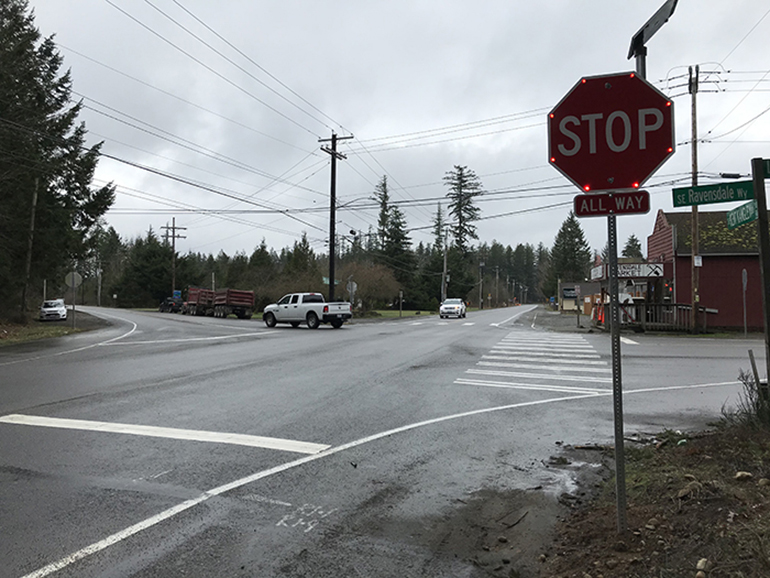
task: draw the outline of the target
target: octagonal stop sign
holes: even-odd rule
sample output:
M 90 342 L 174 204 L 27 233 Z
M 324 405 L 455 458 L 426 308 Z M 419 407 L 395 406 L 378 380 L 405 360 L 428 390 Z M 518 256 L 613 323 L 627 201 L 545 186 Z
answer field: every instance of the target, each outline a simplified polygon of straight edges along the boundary
M 585 192 L 623 191 L 637 189 L 673 154 L 675 146 L 674 136 L 673 103 L 661 92 L 633 72 L 582 78 L 548 115 L 549 159 L 552 165 Z

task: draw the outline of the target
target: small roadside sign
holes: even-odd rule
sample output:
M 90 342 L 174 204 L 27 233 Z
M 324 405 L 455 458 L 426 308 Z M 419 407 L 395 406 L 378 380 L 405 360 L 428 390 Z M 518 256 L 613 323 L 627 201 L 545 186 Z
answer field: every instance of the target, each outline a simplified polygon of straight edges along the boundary
M 82 277 L 79 273 L 75 271 L 70 271 L 72 272 L 67 273 L 65 277 L 65 284 L 69 287 L 74 289 L 79 287 L 82 283 Z
M 752 200 L 732 210 L 727 212 L 727 223 L 728 229 L 732 230 L 744 224 L 750 223 L 758 219 L 758 212 L 756 200 Z
M 588 217 L 627 214 L 647 214 L 650 209 L 650 197 L 648 191 L 641 190 L 632 192 L 624 192 L 589 194 L 577 195 L 574 199 L 573 206 L 576 217 Z
M 707 204 L 748 200 L 754 198 L 754 189 L 752 181 L 739 181 L 728 183 L 720 183 L 708 185 L 680 188 L 673 188 L 673 203 L 674 207 L 680 207 Z

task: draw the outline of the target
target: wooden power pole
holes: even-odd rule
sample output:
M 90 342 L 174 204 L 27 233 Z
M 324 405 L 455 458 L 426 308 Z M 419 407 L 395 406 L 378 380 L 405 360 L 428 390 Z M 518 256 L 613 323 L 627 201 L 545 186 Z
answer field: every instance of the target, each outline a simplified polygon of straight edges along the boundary
M 182 239 L 187 237 L 177 234 L 177 230 L 186 230 L 186 227 L 177 227 L 175 224 L 175 217 L 172 217 L 172 227 L 166 226 L 160 228 L 166 230 L 166 239 L 171 238 L 172 248 L 172 291 L 171 295 L 173 296 L 175 289 L 176 282 L 175 267 L 175 260 L 176 256 L 175 247 L 175 240 L 178 238 Z
M 337 158 L 341 160 L 348 158 L 337 151 L 337 141 L 355 138 L 352 135 L 348 136 L 340 137 L 333 131 L 330 139 L 319 139 L 319 142 L 331 142 L 331 147 L 326 146 L 322 146 L 321 150 L 331 155 L 331 174 L 330 197 L 330 229 L 329 252 L 329 294 L 328 299 L 330 302 L 335 300 L 335 267 L 336 245 L 336 165 Z

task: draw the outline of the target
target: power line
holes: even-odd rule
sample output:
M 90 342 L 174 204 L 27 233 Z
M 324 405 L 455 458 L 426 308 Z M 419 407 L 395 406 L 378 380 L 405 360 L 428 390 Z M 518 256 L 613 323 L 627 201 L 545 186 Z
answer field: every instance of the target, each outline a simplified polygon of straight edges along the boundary
M 155 5 L 149 0 L 145 0 L 146 3 L 173 23 L 222 58 L 242 72 L 286 102 L 325 127 L 331 129 L 325 122 L 319 119 L 281 94 L 245 69 L 201 38 Z M 196 18 L 200 23 L 200 20 Z
M 314 110 L 350 134 L 340 123 L 315 106 L 259 64 L 207 24 L 191 12 L 191 11 L 176 0 L 172 0 L 174 3 L 227 45 L 276 82 Z
M 307 153 L 308 151 L 288 142 L 249 126 L 241 122 L 218 113 L 208 108 L 165 90 L 97 60 L 69 47 L 57 42 L 56 45 L 63 49 L 126 78 L 172 98 L 210 114 L 235 125 L 287 146 L 301 151 Z
M 104 0 L 109 4 L 126 16 L 141 26 L 161 40 L 174 48 L 230 85 L 248 96 L 291 123 L 312 135 L 317 136 L 313 131 L 278 110 L 226 77 L 191 54 L 175 44 L 121 8 L 116 5 L 110 0 Z

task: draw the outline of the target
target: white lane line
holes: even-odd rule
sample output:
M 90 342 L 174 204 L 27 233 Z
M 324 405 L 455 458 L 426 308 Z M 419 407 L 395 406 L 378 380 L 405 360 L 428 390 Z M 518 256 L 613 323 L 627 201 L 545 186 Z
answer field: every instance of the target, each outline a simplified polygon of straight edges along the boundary
M 500 382 L 481 380 L 475 380 L 459 378 L 453 382 L 458 385 L 469 385 L 496 388 L 525 390 L 548 391 L 567 393 L 572 392 L 598 395 L 607 393 L 608 389 L 574 387 L 554 385 L 535 385 L 530 383 Z
M 498 327 L 516 319 L 534 309 L 534 307 L 531 307 L 524 310 L 518 312 L 509 318 L 497 323 L 490 324 L 489 326 Z
M 378 440 L 412 430 L 456 419 L 519 408 L 596 397 L 592 395 L 572 395 L 563 397 L 512 404 L 470 411 L 432 419 L 403 426 L 382 432 L 335 447 L 313 455 L 303 457 L 250 475 L 210 490 L 193 499 L 181 503 L 109 536 L 26 575 L 20 578 L 43 578 L 156 525 L 214 497 L 260 480 L 317 460 Z
M 507 361 L 513 361 L 530 362 L 537 361 L 546 364 L 566 364 L 585 365 L 606 366 L 609 364 L 605 361 L 585 360 L 580 359 L 564 358 L 541 360 L 534 360 L 528 357 L 523 357 L 507 354 L 498 353 L 494 355 L 482 355 L 482 359 L 487 359 Z
M 56 357 L 78 352 L 83 351 L 100 346 L 109 344 L 129 336 L 135 332 L 138 327 L 136 323 L 127 319 L 102 313 L 101 315 L 130 323 L 132 327 L 130 330 L 123 334 L 108 340 L 69 350 L 59 352 L 48 355 L 43 355 L 6 362 L 0 363 L 0 367 L 25 362 L 35 361 L 51 357 Z
M 481 361 L 476 364 L 480 366 L 502 367 L 518 369 L 530 369 L 546 371 L 572 371 L 584 373 L 601 373 L 610 374 L 612 370 L 608 368 L 581 367 L 577 366 L 555 367 L 548 367 L 541 364 L 535 365 L 523 363 L 493 362 L 487 362 Z
M 212 498 L 241 487 L 314 461 L 372 442 L 401 433 L 451 420 L 513 409 L 563 402 L 588 399 L 611 395 L 611 391 L 603 394 L 575 395 L 499 406 L 466 412 L 432 419 L 389 430 L 334 447 L 317 454 L 303 457 L 248 476 L 205 492 L 196 498 L 186 501 L 122 530 L 26 575 L 20 578 L 43 578 L 160 523 Z M 630 390 L 623 393 L 642 393 L 734 385 L 739 385 L 738 381 L 720 383 L 682 386 L 673 386 L 653 388 L 642 390 Z
M 463 323 L 463 326 L 472 326 L 476 324 L 473 322 L 465 322 L 467 323 Z
M 600 359 L 601 355 L 593 353 L 594 354 L 574 353 L 559 353 L 535 351 L 522 351 L 517 348 L 510 347 L 505 347 L 501 348 L 496 346 L 491 349 L 491 352 L 503 354 L 518 353 L 522 353 L 529 357 L 567 358 L 572 359 Z
M 620 339 L 621 342 L 626 344 L 633 345 L 638 345 L 639 343 L 629 338 L 621 336 Z
M 318 453 L 331 447 L 321 444 L 276 438 L 230 433 L 225 433 L 173 428 L 94 421 L 13 414 L 4 416 L 0 416 L 0 422 L 21 425 L 113 433 L 212 443 L 218 443 L 262 448 L 309 454 Z
M 104 346 L 127 345 L 161 344 L 166 343 L 185 343 L 192 342 L 215 341 L 227 339 L 239 339 L 245 337 L 267 337 L 278 334 L 277 332 L 263 331 L 250 333 L 238 334 L 219 336 L 192 338 L 168 339 L 133 341 L 125 341 L 118 343 L 107 343 L 99 344 Z
M 612 383 L 611 378 L 588 376 L 540 374 L 489 370 L 488 370 L 467 369 L 465 373 L 481 375 L 487 375 L 505 377 L 510 377 L 545 380 L 553 380 L 577 382 L 604 383 Z

